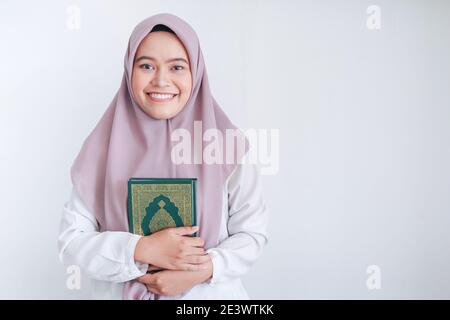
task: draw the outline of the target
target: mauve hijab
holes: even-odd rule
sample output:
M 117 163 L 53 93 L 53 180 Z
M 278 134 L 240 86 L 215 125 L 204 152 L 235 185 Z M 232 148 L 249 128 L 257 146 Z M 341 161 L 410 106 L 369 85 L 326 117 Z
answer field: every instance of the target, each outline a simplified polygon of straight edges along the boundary
M 116 95 L 96 126 L 84 142 L 71 168 L 71 178 L 75 189 L 86 206 L 95 216 L 99 224 L 100 231 L 121 231 L 128 232 L 127 205 L 127 182 L 130 177 L 160 177 L 197 178 L 197 219 L 199 227 L 198 235 L 205 241 L 205 249 L 217 246 L 222 212 L 222 196 L 226 180 L 243 155 L 238 155 L 232 164 L 182 164 L 174 164 L 171 159 L 171 148 L 176 142 L 171 142 L 171 134 L 175 129 L 183 128 L 188 130 L 194 139 L 194 121 L 202 121 L 203 131 L 214 127 L 225 135 L 226 129 L 236 129 L 212 96 L 199 40 L 193 28 L 186 22 L 172 14 L 164 13 L 152 16 L 139 23 L 131 34 L 124 60 L 124 72 L 121 85 Z M 188 54 L 192 76 L 192 91 L 184 108 L 175 117 L 165 120 L 152 119 L 136 103 L 132 91 L 131 78 L 136 50 L 143 39 L 159 23 L 172 29 L 183 44 Z M 183 294 L 171 297 L 157 295 L 148 291 L 146 286 L 136 280 L 125 282 L 122 299 L 179 299 Z M 248 151 L 248 141 L 245 137 L 244 153 Z M 202 140 L 203 150 L 206 143 Z M 223 153 L 225 159 L 225 146 Z

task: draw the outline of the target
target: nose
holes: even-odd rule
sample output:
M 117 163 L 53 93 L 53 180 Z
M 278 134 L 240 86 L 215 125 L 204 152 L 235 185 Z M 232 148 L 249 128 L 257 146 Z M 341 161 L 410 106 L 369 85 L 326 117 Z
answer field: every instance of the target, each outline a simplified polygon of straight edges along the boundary
M 155 74 L 155 75 L 151 81 L 151 84 L 154 86 L 162 87 L 168 84 L 168 78 L 166 74 L 160 69 Z

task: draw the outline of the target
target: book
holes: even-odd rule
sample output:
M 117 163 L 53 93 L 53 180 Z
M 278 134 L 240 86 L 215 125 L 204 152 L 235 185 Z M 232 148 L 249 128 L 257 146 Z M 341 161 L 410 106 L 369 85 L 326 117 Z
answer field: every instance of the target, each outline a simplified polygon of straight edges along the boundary
M 133 177 L 128 180 L 128 212 L 129 232 L 136 234 L 146 236 L 169 227 L 195 226 L 197 222 L 196 215 L 196 178 L 139 178 Z M 196 233 L 190 236 L 196 236 Z

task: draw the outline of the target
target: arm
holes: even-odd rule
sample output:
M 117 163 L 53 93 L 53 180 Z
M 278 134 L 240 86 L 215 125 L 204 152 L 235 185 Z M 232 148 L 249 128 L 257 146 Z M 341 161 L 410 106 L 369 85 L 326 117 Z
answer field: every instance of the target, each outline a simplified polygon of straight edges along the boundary
M 125 232 L 114 231 L 99 232 L 98 224 L 94 216 L 85 206 L 73 187 L 69 202 L 64 205 L 58 240 L 59 260 L 65 265 L 77 265 L 89 277 L 98 280 L 117 282 L 123 282 L 134 279 L 145 274 L 149 265 L 135 261 L 134 258 L 135 247 L 141 236 Z
M 227 225 L 228 229 L 229 237 L 225 238 L 218 246 L 207 250 L 211 258 L 213 266 L 213 271 L 212 276 L 206 283 L 212 283 L 221 282 L 242 276 L 249 271 L 251 267 L 262 253 L 263 248 L 268 242 L 268 238 L 266 229 L 268 221 L 268 212 L 265 204 L 263 200 L 258 169 L 256 165 L 248 164 L 239 164 L 230 176 L 228 183 L 228 200 L 229 216 Z

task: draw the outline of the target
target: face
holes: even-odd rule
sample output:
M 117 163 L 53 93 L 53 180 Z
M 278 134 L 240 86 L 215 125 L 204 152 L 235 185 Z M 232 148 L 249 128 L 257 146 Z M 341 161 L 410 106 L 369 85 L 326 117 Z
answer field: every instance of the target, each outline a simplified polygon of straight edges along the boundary
M 137 103 L 146 114 L 155 119 L 168 119 L 173 117 L 181 111 L 184 107 L 189 98 L 192 87 L 192 77 L 189 62 L 188 55 L 182 43 L 177 36 L 171 33 L 162 31 L 158 31 L 149 33 L 140 44 L 136 53 L 133 67 L 132 78 L 132 89 Z

